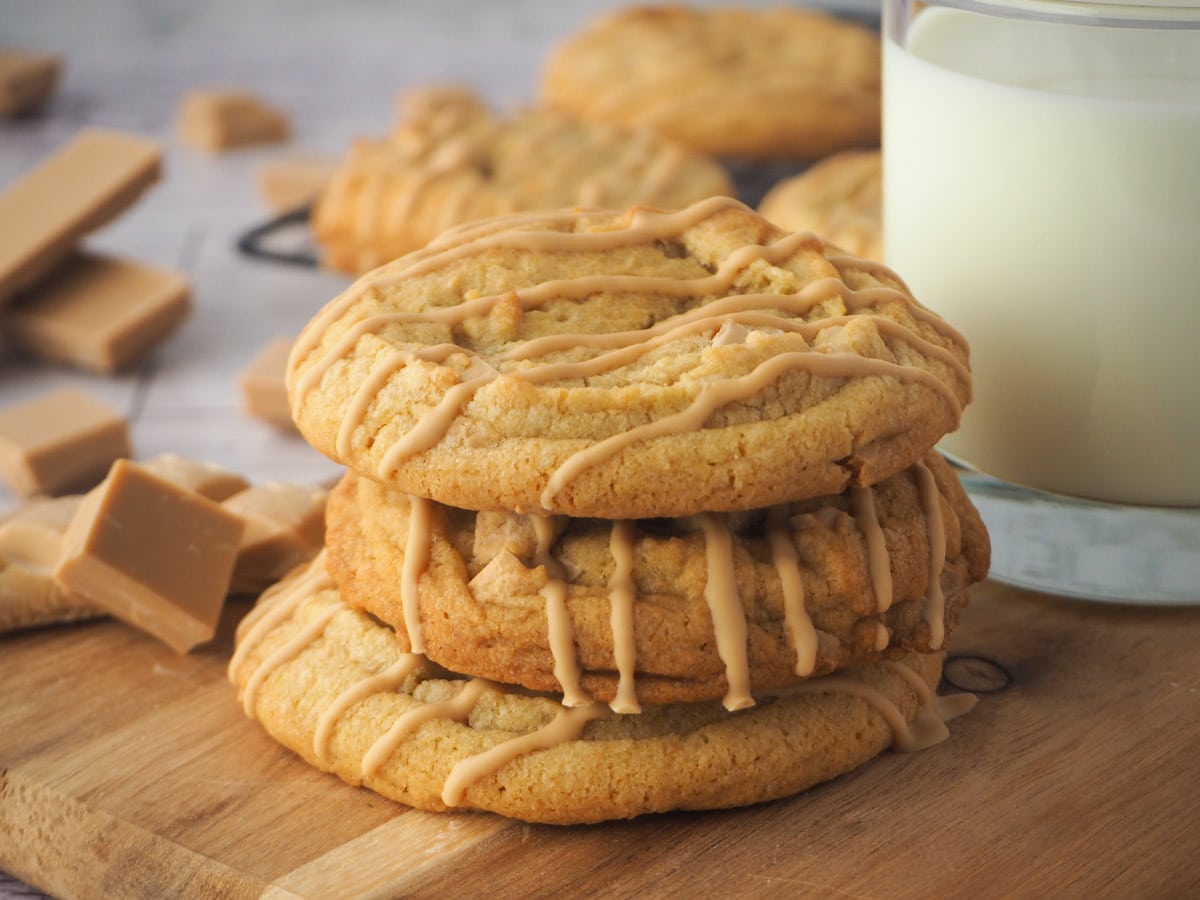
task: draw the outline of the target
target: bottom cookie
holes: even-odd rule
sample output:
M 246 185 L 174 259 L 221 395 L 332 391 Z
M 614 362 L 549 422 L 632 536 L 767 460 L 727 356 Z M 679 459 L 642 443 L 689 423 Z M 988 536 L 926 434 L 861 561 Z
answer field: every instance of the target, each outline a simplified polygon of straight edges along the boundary
M 911 654 L 903 661 L 860 667 L 755 698 L 755 707 L 730 713 L 717 701 L 646 706 L 642 713 L 619 715 L 602 704 L 567 707 L 557 698 L 451 673 L 418 655 L 402 652 L 390 627 L 344 604 L 321 556 L 267 592 L 242 624 L 229 671 L 245 710 L 277 740 L 316 767 L 402 803 L 425 810 L 479 809 L 526 821 L 559 824 L 588 823 L 680 809 L 730 808 L 785 797 L 858 767 L 888 748 L 920 749 L 946 737 L 945 720 L 970 707 L 973 697 L 940 698 L 932 692 L 940 677 L 942 654 Z

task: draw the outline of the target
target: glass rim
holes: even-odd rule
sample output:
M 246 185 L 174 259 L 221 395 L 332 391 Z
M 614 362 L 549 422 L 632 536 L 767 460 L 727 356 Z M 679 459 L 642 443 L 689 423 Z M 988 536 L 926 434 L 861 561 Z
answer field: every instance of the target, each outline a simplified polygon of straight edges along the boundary
M 941 6 L 1003 17 L 1038 21 L 1124 27 L 1169 28 L 1200 28 L 1200 0 L 1144 0 L 1140 2 L 1127 2 L 1123 0 L 916 0 L 920 5 Z M 914 0 L 898 0 L 903 3 Z

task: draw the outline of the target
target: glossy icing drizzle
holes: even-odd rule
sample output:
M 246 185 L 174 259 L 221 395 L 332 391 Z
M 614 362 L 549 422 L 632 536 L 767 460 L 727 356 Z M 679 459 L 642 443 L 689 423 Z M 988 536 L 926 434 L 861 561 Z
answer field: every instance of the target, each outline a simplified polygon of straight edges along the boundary
M 945 530 L 942 514 L 940 494 L 932 471 L 922 462 L 912 466 L 918 488 L 927 529 L 927 538 L 930 546 L 928 585 L 924 613 L 925 619 L 930 629 L 930 649 L 941 649 L 945 638 L 945 599 L 941 583 L 941 575 L 945 562 Z
M 261 642 L 264 636 L 293 615 L 303 600 L 323 590 L 334 588 L 335 584 L 325 568 L 326 550 L 321 550 L 301 575 L 289 581 L 280 583 L 267 591 L 239 626 L 237 645 L 227 668 L 230 675 L 242 666 L 250 650 Z M 257 689 L 273 668 L 291 658 L 282 656 L 273 666 L 260 665 L 242 692 L 243 708 L 249 716 L 253 714 Z
M 378 738 L 364 756 L 362 763 L 362 775 L 372 776 L 404 740 L 409 735 L 425 722 L 440 718 L 465 722 L 485 691 L 497 689 L 493 684 L 483 679 L 471 679 L 463 683 L 457 694 L 448 700 L 435 703 L 420 703 L 397 718 L 388 731 Z
M 566 605 L 567 585 L 564 579 L 562 565 L 551 552 L 559 530 L 551 517 L 532 516 L 538 543 L 534 561 L 535 566 L 543 566 L 549 579 L 540 592 L 545 600 L 549 643 L 554 660 L 554 673 L 562 689 L 564 705 L 569 707 L 589 705 L 592 701 L 580 685 L 581 674 L 575 642 L 574 627 Z
M 786 507 L 779 506 L 770 508 L 767 515 L 767 532 L 773 560 L 780 581 L 784 599 L 785 624 L 796 655 L 795 673 L 799 676 L 809 676 L 815 667 L 818 647 L 818 637 L 814 626 L 805 608 L 805 594 L 799 563 L 788 525 Z
M 724 704 L 731 710 L 752 706 L 747 624 L 736 576 L 733 538 L 727 516 L 712 513 L 674 520 L 677 528 L 703 532 L 707 573 L 704 597 L 710 612 L 718 655 L 724 665 L 727 688 Z M 532 565 L 544 569 L 546 581 L 541 590 L 554 673 L 567 706 L 586 706 L 594 700 L 582 686 L 583 675 L 573 623 L 567 603 L 569 588 L 564 565 L 552 553 L 566 517 L 530 516 L 537 542 Z M 635 524 L 626 520 L 612 521 L 608 544 L 614 567 L 608 587 L 613 658 L 619 685 L 609 706 L 619 714 L 639 711 L 636 689 L 637 654 L 634 621 L 637 592 L 634 580 Z M 815 669 L 819 644 L 817 631 L 806 610 L 802 569 L 793 540 L 788 506 L 766 509 L 766 535 L 783 599 L 785 632 L 795 655 L 795 673 L 804 678 Z M 930 649 L 939 649 L 944 641 L 945 598 L 939 582 L 946 558 L 945 532 L 937 483 L 929 467 L 919 463 L 912 468 L 926 522 L 928 541 L 928 586 L 922 612 L 930 630 Z M 428 563 L 432 545 L 432 502 L 412 497 L 400 588 L 405 621 L 414 653 L 425 652 L 420 638 L 419 579 Z M 862 538 L 878 612 L 886 612 L 894 601 L 890 555 L 875 507 L 873 488 L 850 489 L 850 515 Z M 890 644 L 890 633 L 883 621 L 877 621 L 874 648 L 881 653 Z
M 410 518 L 401 577 L 401 599 L 406 628 L 412 652 L 424 653 L 425 649 L 420 622 L 419 601 L 419 578 L 427 567 L 431 548 L 430 525 L 432 518 L 432 503 L 422 498 L 412 497 L 410 501 Z
M 849 491 L 851 513 L 864 538 L 868 559 L 868 566 L 877 602 L 877 609 L 881 614 L 891 607 L 894 597 L 890 560 L 884 535 L 876 513 L 873 490 L 869 488 L 851 487 Z
M 710 513 L 698 517 L 705 539 L 708 574 L 704 595 L 712 618 L 719 656 L 724 664 L 728 688 L 722 705 L 729 711 L 747 708 L 755 704 L 750 691 L 750 676 L 747 649 L 747 627 L 736 579 L 732 536 L 724 518 Z
M 634 623 L 634 605 L 636 597 L 636 587 L 633 580 L 634 556 L 634 536 L 633 523 L 627 520 L 613 521 L 610 537 L 610 552 L 614 562 L 614 569 L 609 585 L 611 610 L 610 617 L 614 648 L 614 659 L 618 673 L 618 687 L 609 708 L 620 714 L 633 714 L 641 711 L 635 688 L 636 654 Z
M 355 704 L 377 693 L 397 691 L 410 674 L 422 664 L 424 658 L 419 654 L 405 653 L 386 670 L 350 685 L 323 711 L 317 722 L 313 747 L 315 756 L 321 760 L 327 759 L 333 732 L 339 719 Z
M 443 787 L 442 800 L 449 806 L 457 806 L 471 784 L 501 769 L 504 765 L 521 756 L 541 750 L 546 750 L 581 737 L 588 722 L 608 714 L 609 710 L 600 703 L 572 708 L 562 707 L 552 721 L 536 731 L 502 742 L 482 753 L 462 759 L 454 765 Z

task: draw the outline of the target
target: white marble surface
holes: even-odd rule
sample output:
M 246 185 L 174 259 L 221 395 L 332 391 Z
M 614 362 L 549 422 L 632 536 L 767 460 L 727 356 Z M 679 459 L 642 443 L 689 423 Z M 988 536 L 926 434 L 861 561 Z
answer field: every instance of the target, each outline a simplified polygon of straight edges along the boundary
M 553 42 L 614 2 L 607 0 L 488 2 L 481 0 L 361 0 L 321 3 L 309 0 L 220 0 L 213 2 L 134 0 L 0 0 L 0 44 L 59 52 L 66 64 L 57 96 L 43 113 L 27 120 L 0 120 L 0 188 L 9 184 L 88 124 L 131 130 L 163 141 L 166 176 L 132 210 L 85 242 L 90 247 L 183 270 L 192 281 L 194 310 L 184 328 L 132 371 L 113 377 L 87 375 L 28 359 L 0 345 L 0 408 L 68 383 L 79 386 L 128 414 L 136 456 L 143 458 L 169 451 L 211 460 L 256 480 L 312 481 L 330 477 L 338 470 L 300 440 L 244 416 L 235 380 L 257 351 L 276 335 L 293 333 L 348 281 L 342 276 L 247 259 L 235 251 L 236 236 L 268 216 L 254 186 L 255 169 L 262 161 L 281 152 L 312 151 L 339 155 L 354 135 L 381 132 L 391 120 L 397 91 L 408 84 L 448 80 L 470 84 L 501 109 L 532 100 L 541 60 Z M 255 91 L 288 111 L 296 132 L 288 146 L 205 157 L 180 146 L 173 133 L 177 104 L 187 88 L 236 86 Z M 874 14 L 873 0 L 846 0 L 835 7 L 862 17 Z M 29 895 L 25 886 L 0 876 L 0 898 Z M 0 485 L 0 514 L 18 501 Z

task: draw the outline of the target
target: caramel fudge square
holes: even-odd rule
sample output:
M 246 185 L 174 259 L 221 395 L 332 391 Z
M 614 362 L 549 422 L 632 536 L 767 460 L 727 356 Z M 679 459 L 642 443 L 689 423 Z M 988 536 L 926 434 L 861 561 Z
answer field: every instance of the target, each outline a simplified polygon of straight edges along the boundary
M 165 481 L 135 463 L 119 459 L 101 486 L 88 494 L 63 538 L 64 552 L 54 576 L 61 585 L 95 603 L 122 620 L 156 636 L 180 653 L 212 638 L 226 598 L 244 526 L 244 519 L 194 492 Z

